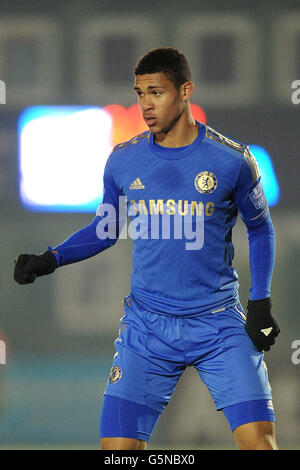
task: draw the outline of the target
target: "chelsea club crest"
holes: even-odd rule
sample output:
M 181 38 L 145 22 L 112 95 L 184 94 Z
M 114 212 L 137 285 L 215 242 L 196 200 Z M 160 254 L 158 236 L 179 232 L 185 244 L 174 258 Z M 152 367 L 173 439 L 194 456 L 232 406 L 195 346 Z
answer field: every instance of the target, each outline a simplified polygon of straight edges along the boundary
M 109 378 L 109 382 L 113 384 L 117 382 L 121 379 L 122 375 L 122 371 L 120 367 L 118 366 L 114 366 L 111 370 L 110 376 Z
M 203 171 L 196 176 L 194 183 L 197 190 L 198 191 L 203 194 L 207 194 L 211 193 L 216 189 L 217 185 L 217 179 L 215 175 L 211 172 L 207 171 Z

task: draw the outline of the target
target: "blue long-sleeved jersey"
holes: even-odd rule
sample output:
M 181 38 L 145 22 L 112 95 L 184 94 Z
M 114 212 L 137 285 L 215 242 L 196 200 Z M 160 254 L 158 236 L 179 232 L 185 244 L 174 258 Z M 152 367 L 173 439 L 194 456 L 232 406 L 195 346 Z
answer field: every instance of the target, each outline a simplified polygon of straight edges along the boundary
M 238 276 L 232 264 L 234 253 L 232 241 L 232 231 L 239 212 L 247 227 L 250 247 L 251 300 L 269 296 L 275 253 L 274 230 L 265 196 L 262 187 L 256 162 L 247 145 L 228 138 L 208 126 L 198 123 L 199 129 L 198 138 L 190 145 L 178 148 L 168 148 L 157 145 L 151 132 L 144 132 L 128 142 L 116 146 L 107 161 L 104 174 L 104 194 L 96 216 L 91 224 L 77 232 L 53 250 L 60 267 L 93 256 L 114 244 L 118 238 L 121 230 L 129 231 L 134 241 L 132 261 L 131 292 L 138 303 L 150 311 L 172 315 L 193 315 L 232 305 L 238 301 Z

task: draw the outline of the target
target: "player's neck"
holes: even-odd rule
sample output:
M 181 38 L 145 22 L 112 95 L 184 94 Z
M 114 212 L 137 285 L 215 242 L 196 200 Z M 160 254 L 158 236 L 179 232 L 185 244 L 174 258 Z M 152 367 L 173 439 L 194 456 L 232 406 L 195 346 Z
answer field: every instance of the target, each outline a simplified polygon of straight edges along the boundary
M 159 145 L 166 147 L 181 147 L 186 146 L 192 144 L 198 135 L 198 126 L 196 122 L 193 118 L 190 113 L 184 113 L 180 118 L 174 125 L 167 133 L 163 133 L 155 134 L 154 141 Z

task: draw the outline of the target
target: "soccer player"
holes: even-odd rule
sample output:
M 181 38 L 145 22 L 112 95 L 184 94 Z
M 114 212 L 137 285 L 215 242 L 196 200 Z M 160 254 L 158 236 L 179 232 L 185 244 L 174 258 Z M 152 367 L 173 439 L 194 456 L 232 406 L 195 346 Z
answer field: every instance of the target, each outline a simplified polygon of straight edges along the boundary
M 33 283 L 37 277 L 52 273 L 57 268 L 89 258 L 112 246 L 117 240 L 125 223 L 129 220 L 134 244 L 130 293 L 124 300 L 124 315 L 120 323 L 120 335 L 115 342 L 116 350 L 104 397 L 100 423 L 101 448 L 106 450 L 145 449 L 158 419 L 169 401 L 179 378 L 187 366 L 194 366 L 209 390 L 218 410 L 223 410 L 240 449 L 277 449 L 275 437 L 275 416 L 263 351 L 269 351 L 279 333 L 279 327 L 271 312 L 271 297 L 270 290 L 275 254 L 274 230 L 256 162 L 247 145 L 227 137 L 216 130 L 193 119 L 190 109 L 190 100 L 194 88 L 188 63 L 183 54 L 172 48 L 158 48 L 148 52 L 135 66 L 135 87 L 141 112 L 149 130 L 114 148 L 107 161 L 104 173 L 104 195 L 92 222 L 55 247 L 50 247 L 41 255 L 21 254 L 15 264 L 14 279 L 21 284 Z M 239 301 L 237 273 L 232 265 L 234 253 L 231 233 L 239 213 L 248 231 L 251 280 L 250 296 L 246 313 Z

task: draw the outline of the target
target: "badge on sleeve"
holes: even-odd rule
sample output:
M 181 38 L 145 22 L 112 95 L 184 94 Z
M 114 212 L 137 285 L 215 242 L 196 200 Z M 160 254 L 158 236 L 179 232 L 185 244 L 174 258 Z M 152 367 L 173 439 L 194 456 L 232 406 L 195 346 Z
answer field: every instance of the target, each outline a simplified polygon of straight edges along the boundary
M 265 207 L 267 201 L 264 193 L 261 181 L 253 188 L 253 189 L 249 196 L 250 199 L 257 210 L 262 209 Z

